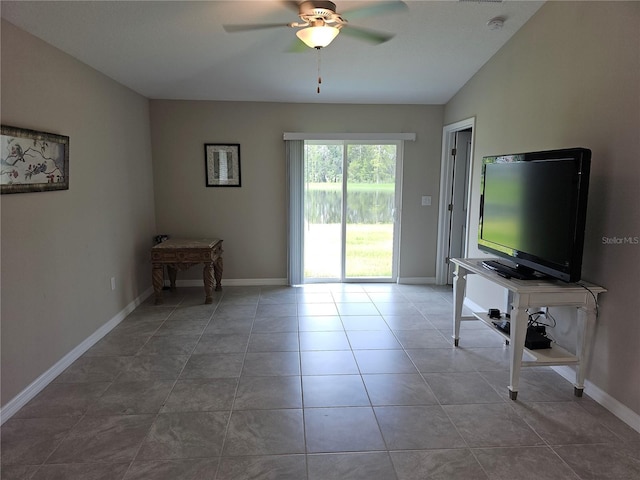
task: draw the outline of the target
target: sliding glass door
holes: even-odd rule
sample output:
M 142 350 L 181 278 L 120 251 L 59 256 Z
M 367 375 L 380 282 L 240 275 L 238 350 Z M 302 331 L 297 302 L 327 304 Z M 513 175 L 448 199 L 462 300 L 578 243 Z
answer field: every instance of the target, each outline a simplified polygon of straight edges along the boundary
M 396 211 L 399 200 L 398 175 L 401 155 L 399 142 L 305 141 L 304 154 L 304 281 L 396 281 L 397 233 L 399 228 Z
M 343 230 L 342 226 L 343 210 L 343 188 L 342 184 L 344 164 L 344 150 L 342 142 L 325 142 L 305 141 L 304 158 L 304 248 L 304 280 L 327 280 L 340 281 L 342 277 L 342 260 Z

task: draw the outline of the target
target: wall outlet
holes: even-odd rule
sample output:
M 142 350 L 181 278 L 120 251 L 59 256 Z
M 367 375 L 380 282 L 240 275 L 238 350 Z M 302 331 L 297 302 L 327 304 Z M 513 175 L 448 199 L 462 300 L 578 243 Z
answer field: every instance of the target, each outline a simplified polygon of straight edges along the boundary
M 432 202 L 432 197 L 430 196 L 422 196 L 422 200 L 421 205 L 424 206 L 431 206 Z
M 115 277 L 111 277 L 110 282 L 112 291 L 116 289 L 116 279 Z

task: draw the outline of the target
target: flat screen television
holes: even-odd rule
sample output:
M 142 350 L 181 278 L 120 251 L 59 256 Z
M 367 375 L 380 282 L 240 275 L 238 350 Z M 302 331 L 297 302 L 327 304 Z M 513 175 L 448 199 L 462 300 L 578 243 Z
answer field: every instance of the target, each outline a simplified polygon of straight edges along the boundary
M 586 218 L 591 151 L 584 148 L 567 149 L 483 157 L 478 241 L 479 249 L 497 256 L 507 261 L 488 262 L 485 266 L 504 276 L 526 279 L 548 276 L 567 282 L 580 281 Z

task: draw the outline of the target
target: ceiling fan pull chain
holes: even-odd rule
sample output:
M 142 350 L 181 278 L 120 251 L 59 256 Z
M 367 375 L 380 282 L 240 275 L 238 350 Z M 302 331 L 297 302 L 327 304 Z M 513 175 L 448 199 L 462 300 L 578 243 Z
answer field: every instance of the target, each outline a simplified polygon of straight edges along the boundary
M 320 91 L 320 86 L 322 82 L 321 75 L 321 48 L 317 47 L 316 46 L 317 51 L 318 69 L 318 81 L 317 92 L 319 95 Z

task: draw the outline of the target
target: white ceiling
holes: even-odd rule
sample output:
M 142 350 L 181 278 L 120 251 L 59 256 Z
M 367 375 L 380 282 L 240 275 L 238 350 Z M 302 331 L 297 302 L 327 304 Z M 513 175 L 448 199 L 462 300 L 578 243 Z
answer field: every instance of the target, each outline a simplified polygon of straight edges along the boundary
M 291 22 L 297 20 L 296 13 L 279 1 L 41 1 L 3 1 L 0 7 L 3 18 L 60 49 L 146 97 L 166 99 L 392 104 L 444 104 L 477 72 L 542 5 L 543 1 L 405 1 L 408 9 L 351 21 L 355 26 L 395 33 L 394 39 L 380 45 L 373 45 L 341 34 L 321 54 L 322 89 L 320 95 L 316 91 L 318 54 L 312 48 L 300 54 L 287 52 L 296 38 L 294 30 L 287 27 L 239 33 L 225 33 L 222 24 Z M 376 1 L 337 1 L 337 11 L 347 11 Z M 491 31 L 486 23 L 496 15 L 505 18 L 504 29 Z

